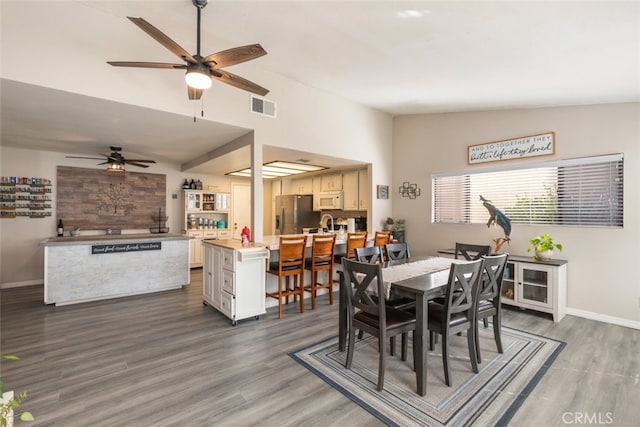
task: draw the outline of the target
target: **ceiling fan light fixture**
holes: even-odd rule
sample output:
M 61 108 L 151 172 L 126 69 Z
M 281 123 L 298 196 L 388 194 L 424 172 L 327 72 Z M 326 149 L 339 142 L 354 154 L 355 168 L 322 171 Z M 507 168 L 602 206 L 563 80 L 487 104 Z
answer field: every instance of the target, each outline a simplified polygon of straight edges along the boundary
M 123 163 L 119 163 L 111 162 L 113 163 L 108 163 L 107 167 L 107 171 L 110 172 L 124 172 L 125 170 L 124 165 Z
M 212 84 L 210 73 L 207 67 L 202 64 L 195 64 L 193 65 L 189 65 L 185 78 L 187 85 L 193 88 L 202 90 L 210 88 Z

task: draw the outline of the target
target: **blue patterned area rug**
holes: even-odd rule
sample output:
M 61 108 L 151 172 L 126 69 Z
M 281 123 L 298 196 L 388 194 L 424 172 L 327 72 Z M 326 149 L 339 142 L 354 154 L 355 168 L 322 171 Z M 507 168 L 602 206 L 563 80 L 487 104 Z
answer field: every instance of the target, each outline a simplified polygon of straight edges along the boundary
M 294 352 L 290 354 L 294 359 L 389 426 L 427 426 L 506 425 L 565 346 L 563 342 L 503 326 L 502 333 L 504 354 L 497 353 L 492 327 L 485 329 L 480 326 L 481 354 L 483 362 L 479 365 L 480 373 L 473 374 L 468 354 L 466 336 L 453 336 L 450 343 L 450 364 L 453 386 L 448 388 L 444 382 L 441 347 L 440 341 L 434 351 L 428 353 L 427 396 L 421 397 L 416 392 L 416 380 L 411 353 L 405 362 L 401 361 L 399 354 L 399 337 L 396 356 L 392 357 L 387 354 L 384 389 L 381 393 L 376 389 L 378 364 L 377 339 L 368 336 L 358 341 L 356 347 L 351 371 L 344 367 L 346 352 L 338 352 L 338 337 L 330 338 Z

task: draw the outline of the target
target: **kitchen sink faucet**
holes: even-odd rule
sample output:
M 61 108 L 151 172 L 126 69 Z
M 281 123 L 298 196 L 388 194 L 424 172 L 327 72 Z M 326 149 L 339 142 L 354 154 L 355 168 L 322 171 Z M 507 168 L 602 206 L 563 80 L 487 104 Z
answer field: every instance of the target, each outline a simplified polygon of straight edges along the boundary
M 320 221 L 320 227 L 322 228 L 325 217 L 327 217 L 330 219 L 331 227 L 329 230 L 332 234 L 334 231 L 334 220 L 331 214 L 323 214 Z

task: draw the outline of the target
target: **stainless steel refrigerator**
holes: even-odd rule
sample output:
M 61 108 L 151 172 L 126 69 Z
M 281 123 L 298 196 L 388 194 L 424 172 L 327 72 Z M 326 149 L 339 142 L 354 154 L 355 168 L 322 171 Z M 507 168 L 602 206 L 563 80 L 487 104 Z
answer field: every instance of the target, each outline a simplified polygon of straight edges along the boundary
M 283 195 L 281 196 L 276 196 L 275 225 L 275 232 L 277 235 L 290 234 L 299 234 L 303 232 L 303 228 L 319 226 L 320 212 L 313 212 L 313 195 Z

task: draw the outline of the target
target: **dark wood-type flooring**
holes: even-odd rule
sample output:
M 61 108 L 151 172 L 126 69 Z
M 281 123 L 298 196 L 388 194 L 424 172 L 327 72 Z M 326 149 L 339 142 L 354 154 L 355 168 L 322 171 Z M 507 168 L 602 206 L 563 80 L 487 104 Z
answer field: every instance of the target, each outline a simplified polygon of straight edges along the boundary
M 43 305 L 43 286 L 1 290 L 1 354 L 19 354 L 21 361 L 1 361 L 1 376 L 7 389 L 28 390 L 29 396 L 23 406 L 34 414 L 36 421 L 31 426 L 373 426 L 382 424 L 361 408 L 293 360 L 287 352 L 337 334 L 337 303 L 329 307 L 326 294 L 319 298 L 317 308 L 300 314 L 296 304 L 287 305 L 283 320 L 277 319 L 277 306 L 259 320 L 246 320 L 233 327 L 228 319 L 210 307 L 203 306 L 201 295 L 201 270 L 192 270 L 192 284 L 181 290 L 61 307 Z M 513 418 L 513 426 L 559 426 L 577 423 L 577 418 L 599 416 L 603 424 L 610 418 L 614 426 L 633 426 L 640 420 L 640 331 L 570 316 L 555 325 L 549 316 L 509 309 L 504 311 L 504 324 L 568 342 L 565 349 Z

